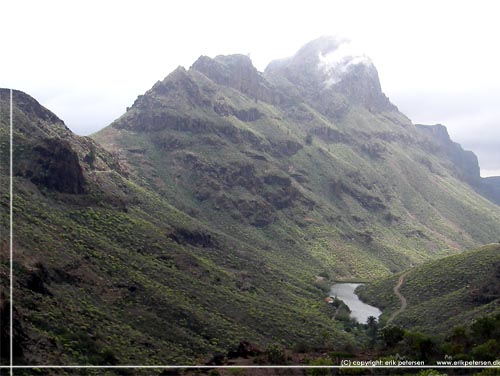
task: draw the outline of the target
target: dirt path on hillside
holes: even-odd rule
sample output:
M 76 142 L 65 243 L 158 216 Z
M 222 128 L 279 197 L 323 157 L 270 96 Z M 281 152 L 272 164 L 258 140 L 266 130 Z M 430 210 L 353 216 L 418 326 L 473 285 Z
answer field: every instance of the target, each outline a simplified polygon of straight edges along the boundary
M 407 271 L 399 277 L 398 283 L 395 285 L 393 289 L 394 293 L 399 299 L 401 303 L 401 306 L 397 311 L 393 312 L 389 319 L 387 321 L 386 326 L 387 326 L 402 312 L 406 309 L 407 305 L 407 301 L 405 297 L 399 291 L 401 287 L 404 282 L 404 279 L 409 272 L 410 271 Z

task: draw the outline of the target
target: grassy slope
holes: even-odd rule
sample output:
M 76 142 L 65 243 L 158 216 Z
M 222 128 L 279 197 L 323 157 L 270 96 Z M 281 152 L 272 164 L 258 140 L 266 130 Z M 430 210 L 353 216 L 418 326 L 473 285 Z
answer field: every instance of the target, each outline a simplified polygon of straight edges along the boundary
M 33 183 L 26 177 L 16 176 L 14 180 L 15 314 L 22 354 L 17 354 L 21 363 L 68 364 L 180 364 L 204 362 L 210 354 L 226 351 L 243 339 L 259 343 L 280 342 L 289 346 L 299 342 L 321 345 L 330 339 L 339 347 L 354 340 L 339 332 L 329 319 L 329 312 L 322 302 L 322 290 L 313 286 L 313 277 L 304 273 L 297 276 L 290 270 L 278 270 L 266 255 L 265 250 L 235 239 L 174 208 L 162 197 L 128 179 L 125 174 L 113 169 L 112 158 L 97 146 L 95 168 L 83 162 L 91 140 L 71 135 L 58 125 L 40 122 L 16 108 L 14 141 L 17 170 L 33 165 L 39 156 L 35 151 L 45 138 L 65 138 L 78 153 L 86 182 L 86 194 L 61 193 Z M 8 137 L 6 117 L 2 112 L 0 132 L 3 162 L 7 161 Z M 1 164 L 2 187 L 1 208 L 6 211 L 8 204 L 6 163 Z M 1 274 L 3 284 L 8 280 L 7 243 L 3 237 Z M 6 232 L 8 216 L 2 216 L 2 233 Z
M 472 251 L 468 251 L 460 254 L 429 262 L 411 269 L 406 276 L 400 292 L 407 299 L 408 305 L 406 310 L 397 316 L 393 324 L 402 326 L 407 329 L 418 330 L 430 333 L 445 333 L 454 326 L 461 325 L 470 325 L 475 318 L 500 312 L 499 298 L 500 286 L 500 244 L 491 244 Z M 387 319 L 393 311 L 399 308 L 400 303 L 392 290 L 398 279 L 398 275 L 388 278 L 374 282 L 359 289 L 360 296 L 366 301 L 384 309 L 382 319 Z

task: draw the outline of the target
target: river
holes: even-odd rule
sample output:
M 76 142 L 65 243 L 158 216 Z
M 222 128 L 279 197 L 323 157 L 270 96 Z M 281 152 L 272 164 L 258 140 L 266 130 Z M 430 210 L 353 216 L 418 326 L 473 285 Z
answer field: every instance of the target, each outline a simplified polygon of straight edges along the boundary
M 354 292 L 357 287 L 361 285 L 360 283 L 337 283 L 331 286 L 330 296 L 336 297 L 344 302 L 348 306 L 351 311 L 350 316 L 356 320 L 360 323 L 366 323 L 369 316 L 373 316 L 378 319 L 382 312 L 376 307 L 367 304 L 361 301 L 358 296 Z

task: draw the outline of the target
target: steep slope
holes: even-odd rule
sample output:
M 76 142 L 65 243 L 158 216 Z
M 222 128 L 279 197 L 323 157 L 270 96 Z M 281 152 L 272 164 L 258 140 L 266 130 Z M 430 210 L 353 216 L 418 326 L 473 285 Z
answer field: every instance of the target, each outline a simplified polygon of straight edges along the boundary
M 463 150 L 461 146 L 451 140 L 446 128 L 440 124 L 430 126 L 417 124 L 416 126 L 419 131 L 428 137 L 430 142 L 434 141 L 438 144 L 435 152 L 442 156 L 442 158 L 450 160 L 450 169 L 458 179 L 466 182 L 479 193 L 494 203 L 500 206 L 500 177 L 481 178 L 480 173 L 480 169 L 477 157 L 473 152 Z
M 488 198 L 493 202 L 500 206 L 500 177 L 496 176 L 491 177 L 483 178 L 481 180 L 480 191 L 484 196 Z
M 333 340 L 339 348 L 355 341 L 332 325 L 327 308 L 321 304 L 324 292 L 313 285 L 314 279 L 300 278 L 269 263 L 264 250 L 225 234 L 174 208 L 161 196 L 131 181 L 125 166 L 91 139 L 73 135 L 60 119 L 26 94 L 14 90 L 14 280 L 15 364 L 202 364 L 215 353 L 226 353 L 244 339 L 265 347 L 267 343 L 276 342 L 289 346 L 299 342 L 317 346 Z M 8 215 L 2 215 L 0 228 L 2 235 L 0 277 L 2 292 L 1 318 L 2 360 L 8 359 L 8 240 Z M 0 89 L 1 199 L 2 214 L 8 213 L 9 90 Z
M 401 326 L 407 329 L 416 330 L 432 333 L 447 333 L 453 326 L 464 325 L 469 326 L 477 318 L 500 313 L 500 244 L 492 244 L 477 249 L 423 264 L 411 269 L 405 273 L 404 280 L 399 290 L 408 303 L 406 309 L 398 314 L 392 324 Z M 395 276 L 383 280 L 377 281 L 359 288 L 359 293 L 362 299 L 383 309 L 382 320 L 386 319 L 400 307 L 400 301 L 393 291 L 399 277 Z
M 391 104 L 381 90 L 377 72 L 370 60 L 364 57 L 336 56 L 340 42 L 330 38 L 322 38 L 302 48 L 294 57 L 271 63 L 264 74 L 257 71 L 246 56 L 240 55 L 199 58 L 188 71 L 180 67 L 139 98 L 127 112 L 108 127 L 92 136 L 103 146 L 120 156 L 137 184 L 159 192 L 180 210 L 188 213 L 245 243 L 249 243 L 266 250 L 263 257 L 281 270 L 286 270 L 305 278 L 325 270 L 335 278 L 371 278 L 395 272 L 437 256 L 455 253 L 463 249 L 494 241 L 500 227 L 500 208 L 476 193 L 457 171 L 456 163 L 451 156 L 441 150 L 441 141 L 430 137 L 415 126 Z

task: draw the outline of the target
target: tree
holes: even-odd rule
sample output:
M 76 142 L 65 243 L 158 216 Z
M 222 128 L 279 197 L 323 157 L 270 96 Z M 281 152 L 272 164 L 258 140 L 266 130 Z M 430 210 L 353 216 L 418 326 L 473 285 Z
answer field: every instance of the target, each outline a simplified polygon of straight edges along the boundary
M 369 316 L 367 320 L 367 330 L 368 334 L 371 339 L 371 343 L 374 344 L 376 340 L 378 330 L 379 326 L 377 320 L 374 316 Z

